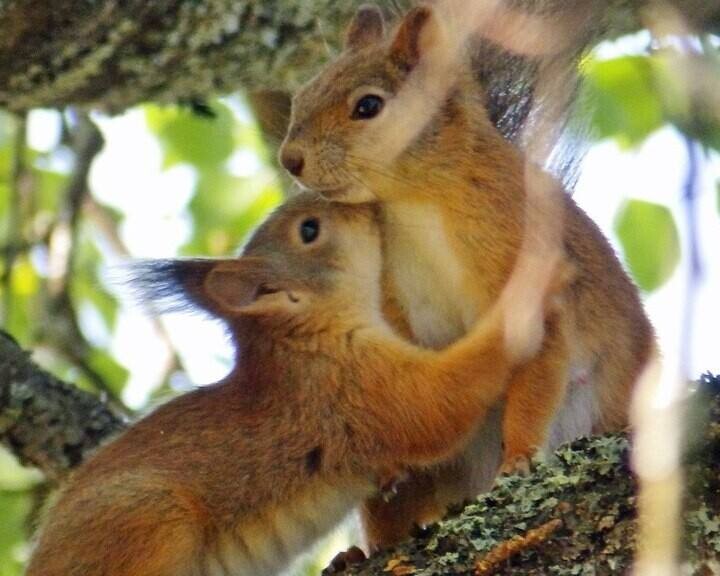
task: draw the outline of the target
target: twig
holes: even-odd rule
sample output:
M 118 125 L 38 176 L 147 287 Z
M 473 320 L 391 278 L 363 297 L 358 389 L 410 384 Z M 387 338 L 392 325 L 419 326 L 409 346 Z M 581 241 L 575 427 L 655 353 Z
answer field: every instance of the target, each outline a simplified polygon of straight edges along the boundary
M 55 225 L 56 229 L 66 225 L 69 230 L 69 249 L 65 257 L 62 268 L 62 272 L 59 276 L 60 281 L 55 290 L 56 294 L 67 291 L 74 265 L 78 244 L 78 238 L 80 218 L 84 201 L 88 194 L 88 176 L 93 161 L 104 145 L 104 141 L 101 132 L 85 112 L 77 114 L 77 126 L 73 140 L 73 147 L 75 155 L 75 166 L 65 191 L 65 205 L 60 217 Z
M 564 524 L 562 520 L 556 518 L 544 523 L 538 527 L 527 531 L 524 535 L 517 535 L 508 540 L 502 542 L 494 547 L 475 563 L 475 576 L 486 576 L 493 573 L 499 566 L 502 563 L 514 556 L 545 541 Z
M 23 244 L 22 231 L 22 195 L 23 178 L 25 169 L 24 162 L 26 143 L 26 119 L 23 115 L 17 117 L 15 139 L 13 145 L 13 154 L 10 179 L 8 222 L 8 230 L 5 247 L 3 254 L 5 262 L 1 281 L 3 292 L 3 315 L 6 320 L 12 305 L 12 294 L 11 285 L 14 263 L 19 252 L 17 248 Z
M 94 386 L 98 390 L 106 394 L 112 405 L 126 414 L 131 412 L 98 372 L 88 364 L 87 359 L 90 348 L 77 322 L 77 316 L 70 292 L 79 242 L 80 219 L 84 202 L 88 195 L 87 180 L 92 163 L 104 144 L 102 134 L 86 113 L 82 112 L 77 114 L 77 127 L 72 139 L 75 156 L 75 169 L 71 175 L 65 191 L 65 205 L 50 234 L 51 240 L 50 245 L 51 277 L 49 285 L 50 297 L 48 309 L 52 316 L 52 322 L 47 322 L 45 338 L 51 341 L 59 353 L 78 367 Z M 52 239 L 62 234 L 66 234 L 67 244 L 59 248 L 54 247 Z
M 105 236 L 108 243 L 118 256 L 129 258 L 131 254 L 117 230 L 112 218 L 109 214 L 107 208 L 100 204 L 91 197 L 86 200 L 86 210 L 95 225 Z M 167 381 L 174 371 L 185 371 L 183 363 L 172 342 L 166 326 L 143 302 L 143 307 L 152 322 L 157 333 L 171 354 L 164 371 L 163 380 Z

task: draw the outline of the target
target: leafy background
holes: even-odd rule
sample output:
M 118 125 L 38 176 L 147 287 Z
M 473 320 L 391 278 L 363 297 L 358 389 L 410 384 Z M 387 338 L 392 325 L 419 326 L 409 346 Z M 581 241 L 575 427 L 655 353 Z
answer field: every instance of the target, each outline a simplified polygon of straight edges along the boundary
M 90 120 L 77 111 L 33 111 L 25 120 L 0 113 L 0 307 L 2 326 L 54 373 L 108 399 L 115 407 L 133 416 L 162 399 L 187 389 L 191 383 L 219 377 L 228 365 L 228 349 L 218 331 L 205 333 L 207 323 L 188 324 L 186 318 L 148 321 L 114 277 L 117 264 L 130 257 L 189 255 L 223 255 L 233 252 L 259 220 L 283 199 L 283 185 L 275 170 L 274 160 L 240 94 L 207 103 L 209 107 L 144 105 L 115 120 L 93 115 L 105 138 L 105 149 L 94 164 L 79 217 L 75 219 L 69 198 L 73 169 L 78 162 L 74 140 Z M 657 132 L 672 127 L 680 139 L 695 138 L 698 154 L 718 182 L 720 128 L 710 114 L 700 118 L 685 105 L 683 84 L 673 76 L 666 57 L 645 47 L 631 55 L 609 58 L 591 57 L 581 65 L 586 81 L 583 96 L 597 143 L 613 142 L 631 156 Z M 676 213 L 659 201 L 637 198 L 627 189 L 624 201 L 615 206 L 613 238 L 621 246 L 626 264 L 644 293 L 656 291 L 688 260 L 681 246 Z M 40 474 L 20 467 L 9 454 L 0 450 L 0 576 L 16 576 L 21 572 L 34 522 L 47 488 Z M 323 556 L 309 559 L 297 571 L 317 574 Z M 717 56 L 717 43 L 703 47 Z M 327 545 L 323 557 L 339 545 Z M 204 342 L 200 359 L 197 344 Z

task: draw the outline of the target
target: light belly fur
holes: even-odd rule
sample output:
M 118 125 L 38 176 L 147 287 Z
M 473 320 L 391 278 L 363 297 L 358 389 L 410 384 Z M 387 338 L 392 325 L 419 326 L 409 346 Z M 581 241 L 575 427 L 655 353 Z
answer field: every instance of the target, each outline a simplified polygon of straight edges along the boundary
M 450 245 L 441 215 L 431 208 L 417 203 L 394 203 L 386 210 L 385 258 L 397 292 L 398 300 L 406 313 L 413 334 L 421 345 L 434 348 L 442 348 L 462 336 L 474 318 L 475 305 L 470 294 L 466 294 L 463 285 L 463 270 Z
M 385 255 L 399 302 L 406 314 L 414 336 L 421 345 L 434 348 L 442 348 L 464 335 L 476 319 L 478 304 L 471 293 L 463 288 L 463 271 L 460 261 L 455 257 L 441 216 L 436 209 L 415 203 L 393 203 L 386 210 Z M 448 486 L 448 503 L 460 492 L 469 497 L 490 488 L 500 465 L 502 453 L 502 420 L 503 402 L 495 410 L 490 411 L 463 454 L 464 466 L 472 470 L 472 478 L 464 480 L 465 486 Z M 591 383 L 576 385 L 571 374 L 566 400 L 553 422 L 548 438 L 548 448 L 553 449 L 565 442 L 590 433 L 598 416 L 597 402 Z
M 215 576 L 270 576 L 278 573 L 347 516 L 359 502 L 371 495 L 376 490 L 371 481 L 357 480 L 337 487 L 327 483 L 315 485 L 285 505 L 279 507 L 274 511 L 254 520 L 243 519 L 234 532 L 226 531 L 220 535 L 214 553 L 206 557 L 204 574 Z

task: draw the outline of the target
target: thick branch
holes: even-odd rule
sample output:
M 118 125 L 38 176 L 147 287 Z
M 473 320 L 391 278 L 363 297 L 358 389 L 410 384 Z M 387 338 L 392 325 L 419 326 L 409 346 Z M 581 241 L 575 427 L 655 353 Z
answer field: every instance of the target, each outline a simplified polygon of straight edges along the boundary
M 86 455 L 104 440 L 124 427 L 123 422 L 95 397 L 57 379 L 37 366 L 21 348 L 6 333 L 0 332 L 0 440 L 25 464 L 38 467 L 48 478 L 55 479 L 83 460 Z
M 286 0 L 282 2 L 210 0 L 192 1 L 171 0 L 118 2 L 114 0 L 90 1 L 60 0 L 49 4 L 42 0 L 19 0 L 0 5 L 0 104 L 16 111 L 44 105 L 56 107 L 72 104 L 91 104 L 115 110 L 144 101 L 175 101 L 233 91 L 240 87 L 277 87 L 296 86 L 310 71 L 328 58 L 327 43 L 334 46 L 340 24 L 346 22 L 359 2 L 348 0 L 337 2 L 326 0 L 309 3 L 304 0 Z
M 178 101 L 234 91 L 239 88 L 292 90 L 321 66 L 338 44 L 341 30 L 361 0 L 275 0 L 158 0 L 154 1 L 80 0 L 17 0 L 0 4 L 0 105 L 16 111 L 37 107 L 60 107 L 73 104 L 88 104 L 116 111 L 143 101 Z M 646 3 L 642 0 L 586 0 L 591 10 L 603 10 L 595 25 L 598 34 L 618 33 L 639 28 L 638 8 Z M 720 11 L 712 2 L 676 0 L 677 7 L 702 28 L 719 27 Z M 513 5 L 555 16 L 578 0 L 507 0 Z M 379 0 L 389 13 L 397 11 L 397 5 L 411 5 L 410 1 Z
M 510 574 L 514 575 L 579 574 L 613 575 L 630 573 L 635 547 L 637 486 L 629 464 L 629 443 L 624 434 L 583 439 L 562 447 L 546 462 L 539 464 L 529 476 L 500 479 L 492 491 L 398 548 L 372 557 L 366 562 L 341 573 L 359 576 L 419 574 Z M 688 437 L 693 440 L 687 454 L 685 472 L 687 489 L 683 535 L 688 574 L 712 574 L 720 549 L 720 479 L 716 457 L 720 452 L 720 378 L 705 376 L 703 380 L 703 392 L 696 394 L 688 419 Z

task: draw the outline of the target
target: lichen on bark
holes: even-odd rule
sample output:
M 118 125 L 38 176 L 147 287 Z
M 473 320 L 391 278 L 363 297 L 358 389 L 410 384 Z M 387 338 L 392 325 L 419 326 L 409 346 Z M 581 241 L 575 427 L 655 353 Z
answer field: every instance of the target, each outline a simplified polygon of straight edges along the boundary
M 50 480 L 61 478 L 68 470 L 77 465 L 102 442 L 124 428 L 125 423 L 94 396 L 59 380 L 36 365 L 25 351 L 0 330 L 0 441 L 26 465 L 38 467 Z
M 18 111 L 40 106 L 58 107 L 70 104 L 85 104 L 116 111 L 143 101 L 176 101 L 253 87 L 292 89 L 330 56 L 338 38 L 337 29 L 352 13 L 359 2 L 320 0 L 311 3 L 301 0 L 285 0 L 281 3 L 227 0 L 90 1 L 60 0 L 49 4 L 41 0 L 17 0 L 0 6 L 0 105 Z
M 156 0 L 149 2 L 142 0 L 53 0 L 17 0 L 0 3 L 0 106 L 17 112 L 37 107 L 61 107 L 72 104 L 118 111 L 144 101 L 178 101 L 201 98 L 243 89 L 278 89 L 292 91 L 331 57 L 339 44 L 344 27 L 361 0 Z M 600 35 L 617 34 L 639 28 L 638 8 L 644 4 L 638 0 L 584 0 L 590 11 L 602 10 L 583 42 Z M 509 3 L 531 12 L 557 15 L 570 5 L 566 0 L 515 0 Z M 719 11 L 694 0 L 683 9 L 704 28 L 718 26 Z M 389 16 L 413 4 L 412 0 L 378 0 Z
M 618 434 L 580 439 L 562 447 L 545 461 L 536 462 L 531 475 L 500 478 L 491 492 L 450 513 L 447 518 L 401 546 L 372 557 L 366 563 L 350 568 L 343 573 L 359 576 L 475 574 L 475 564 L 496 548 L 516 536 L 520 541 L 531 530 L 556 520 L 558 526 L 540 545 L 523 547 L 490 572 L 499 574 L 528 575 L 612 575 L 628 573 L 631 568 L 635 546 L 637 484 L 629 463 L 630 442 L 626 434 Z M 689 574 L 714 574 L 720 567 L 720 475 L 720 377 L 705 376 L 693 400 L 688 434 L 693 440 L 687 448 L 684 470 L 687 484 L 684 518 L 685 564 Z

